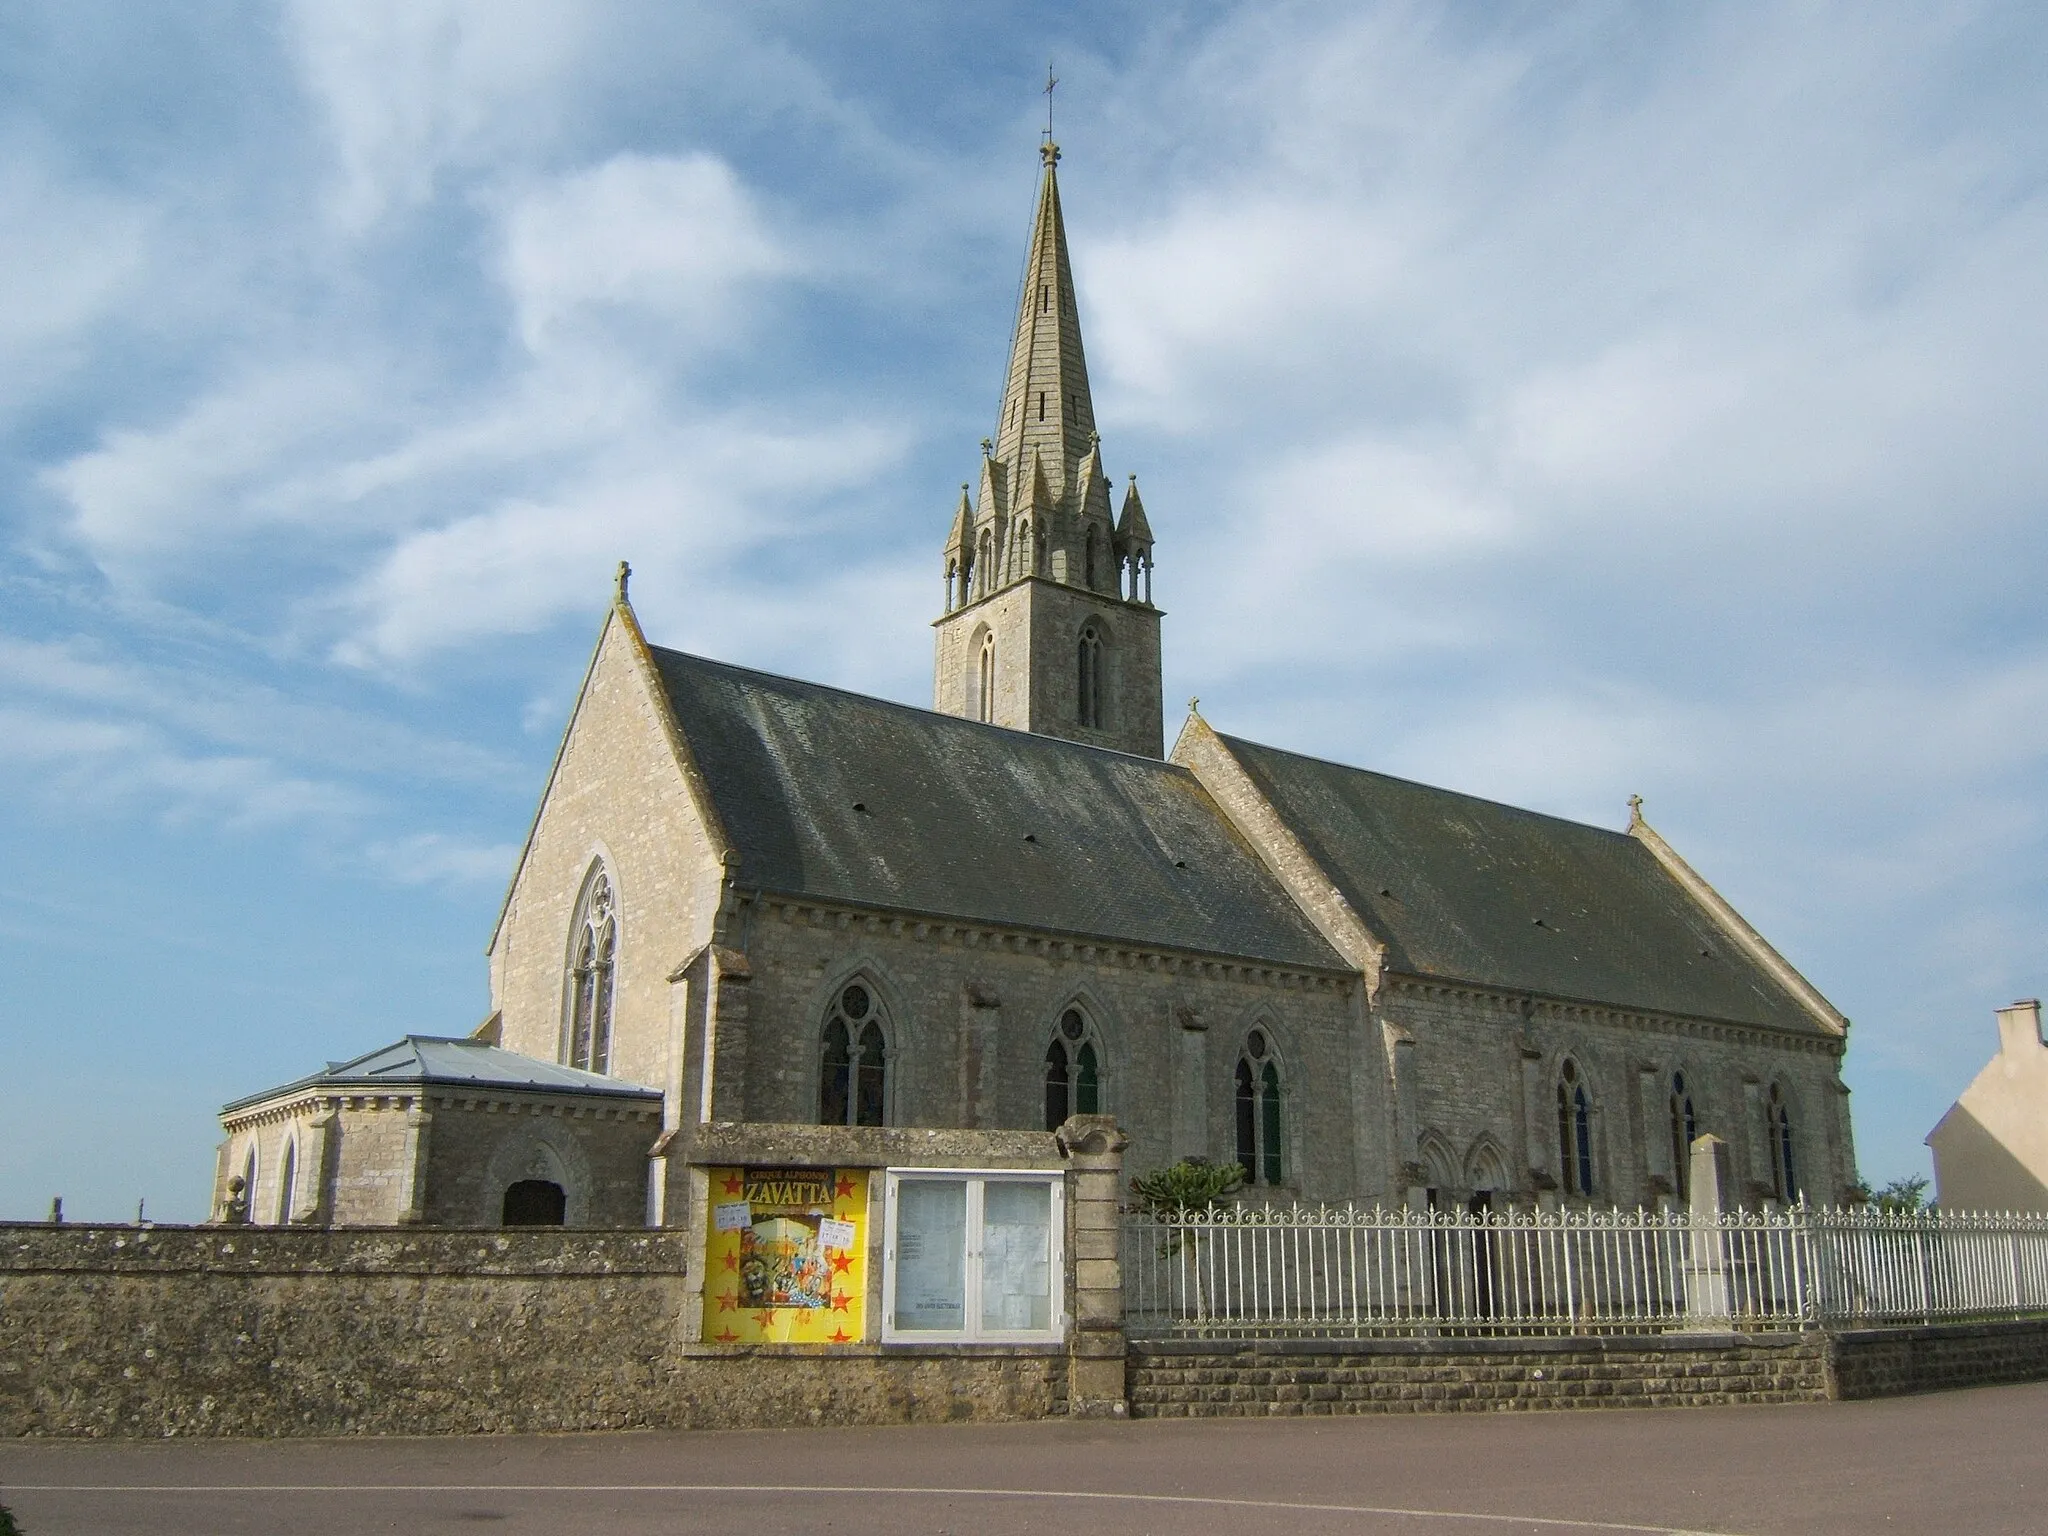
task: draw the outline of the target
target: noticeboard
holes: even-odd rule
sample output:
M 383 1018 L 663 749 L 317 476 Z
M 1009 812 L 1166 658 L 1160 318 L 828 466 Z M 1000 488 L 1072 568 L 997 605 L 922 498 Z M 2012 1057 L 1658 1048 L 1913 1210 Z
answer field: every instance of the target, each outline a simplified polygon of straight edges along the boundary
M 713 1343 L 782 1343 L 853 1344 L 865 1339 L 869 1178 L 866 1169 L 807 1169 L 753 1166 L 709 1169 L 709 1212 L 705 1227 L 704 1340 Z

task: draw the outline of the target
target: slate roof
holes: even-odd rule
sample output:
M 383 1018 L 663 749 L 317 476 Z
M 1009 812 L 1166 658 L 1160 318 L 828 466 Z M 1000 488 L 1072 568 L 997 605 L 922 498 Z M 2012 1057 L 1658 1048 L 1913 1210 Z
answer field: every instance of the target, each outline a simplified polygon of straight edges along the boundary
M 1371 929 L 1391 946 L 1387 961 L 1394 970 L 1515 990 L 1824 1034 L 1816 1018 L 1684 891 L 1635 837 L 1225 736 L 1237 761 Z
M 373 1089 L 427 1084 L 458 1084 L 513 1092 L 570 1093 L 659 1100 L 661 1091 L 607 1076 L 549 1062 L 470 1039 L 408 1035 L 397 1042 L 345 1062 L 330 1062 L 325 1070 L 289 1084 L 239 1099 L 223 1107 L 224 1114 L 287 1094 L 320 1089 Z
M 676 717 L 737 854 L 742 885 L 879 907 L 1316 968 L 1347 968 L 1185 769 L 1177 765 L 987 725 L 650 647 Z

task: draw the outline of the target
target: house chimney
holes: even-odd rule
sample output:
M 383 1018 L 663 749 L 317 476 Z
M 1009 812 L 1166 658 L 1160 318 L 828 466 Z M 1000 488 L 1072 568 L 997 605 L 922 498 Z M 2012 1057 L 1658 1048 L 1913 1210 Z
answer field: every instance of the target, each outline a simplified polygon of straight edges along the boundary
M 1996 1011 L 2001 1040 L 2001 1052 L 2015 1057 L 2042 1047 L 2041 1022 L 2041 1002 L 2037 999 L 2024 999 Z

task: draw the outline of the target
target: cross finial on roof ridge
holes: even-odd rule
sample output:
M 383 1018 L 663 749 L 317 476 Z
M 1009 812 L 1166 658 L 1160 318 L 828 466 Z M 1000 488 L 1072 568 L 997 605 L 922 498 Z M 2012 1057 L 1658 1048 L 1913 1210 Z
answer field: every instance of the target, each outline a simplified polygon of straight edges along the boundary
M 1630 815 L 1630 826 L 1643 825 L 1645 820 L 1642 813 L 1644 802 L 1643 797 L 1638 794 L 1631 794 L 1628 798 L 1628 804 Z
M 622 559 L 618 564 L 615 581 L 615 591 L 616 601 L 624 605 L 628 600 L 628 584 L 631 573 L 630 563 Z

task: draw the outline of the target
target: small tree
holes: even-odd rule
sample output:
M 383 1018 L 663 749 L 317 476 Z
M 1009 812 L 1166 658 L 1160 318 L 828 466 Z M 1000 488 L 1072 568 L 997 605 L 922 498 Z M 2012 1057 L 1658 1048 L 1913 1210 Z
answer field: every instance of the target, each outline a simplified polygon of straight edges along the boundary
M 1870 1206 L 1887 1213 L 1910 1214 L 1934 1209 L 1926 1193 L 1929 1181 L 1925 1175 L 1914 1175 L 1895 1179 L 1875 1191 L 1866 1183 L 1859 1181 L 1855 1188 L 1855 1203 Z
M 1201 1157 L 1188 1157 L 1166 1168 L 1132 1178 L 1130 1187 L 1140 1209 L 1151 1216 L 1169 1222 L 1208 1212 L 1240 1188 L 1246 1175 L 1238 1163 L 1213 1163 Z M 1195 1227 L 1173 1226 L 1162 1241 L 1158 1251 L 1161 1260 L 1185 1254 L 1178 1269 L 1191 1290 L 1195 1316 L 1204 1320 L 1211 1314 L 1202 1260 L 1204 1232 Z
M 0 1536 L 23 1536 L 19 1526 L 6 1506 L 0 1504 Z
M 1234 1193 L 1244 1184 L 1244 1170 L 1236 1163 L 1214 1163 L 1202 1157 L 1189 1157 L 1165 1168 L 1131 1178 L 1131 1190 L 1142 1210 L 1154 1216 L 1175 1217 L 1207 1210 Z

